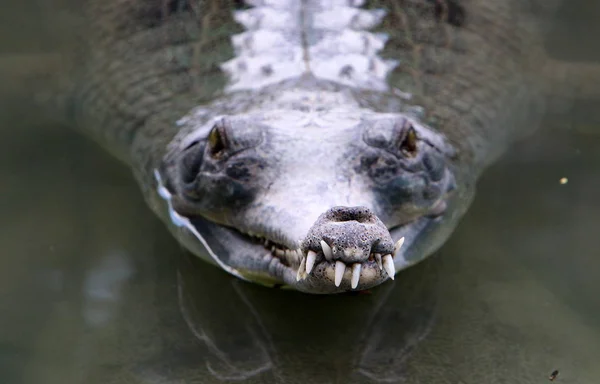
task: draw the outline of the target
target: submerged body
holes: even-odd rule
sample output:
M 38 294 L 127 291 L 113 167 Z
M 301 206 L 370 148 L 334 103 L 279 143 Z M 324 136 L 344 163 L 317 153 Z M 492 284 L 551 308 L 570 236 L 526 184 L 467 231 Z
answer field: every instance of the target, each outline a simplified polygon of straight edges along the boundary
M 285 286 L 312 293 L 332 293 L 374 287 L 434 252 L 446 240 L 470 204 L 478 175 L 511 141 L 535 128 L 544 109 L 545 63 L 541 47 L 543 25 L 515 0 L 492 5 L 482 1 L 448 2 L 419 1 L 371 2 L 333 0 L 277 1 L 248 1 L 250 7 L 219 1 L 144 2 L 129 0 L 116 5 L 110 2 L 92 2 L 86 66 L 69 92 L 70 115 L 76 124 L 133 167 L 149 205 L 167 223 L 178 240 L 198 256 L 243 279 L 273 286 Z M 547 3 L 535 12 L 551 12 L 554 6 Z

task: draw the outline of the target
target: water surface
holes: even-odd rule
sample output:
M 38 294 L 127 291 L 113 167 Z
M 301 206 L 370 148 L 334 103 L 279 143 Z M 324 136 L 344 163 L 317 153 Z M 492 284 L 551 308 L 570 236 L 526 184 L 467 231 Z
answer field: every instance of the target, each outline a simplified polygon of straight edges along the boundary
M 537 134 L 514 146 L 482 177 L 475 202 L 449 242 L 434 257 L 397 275 L 396 279 L 366 293 L 322 297 L 263 288 L 237 280 L 185 253 L 146 206 L 128 170 L 87 139 L 61 126 L 35 120 L 18 98 L 3 98 L 0 116 L 0 245 L 0 384 L 213 383 L 233 380 L 251 383 L 358 383 L 381 382 L 418 383 L 544 383 L 552 371 L 559 369 L 558 383 L 593 384 L 600 378 L 600 258 L 598 229 L 600 224 L 600 121 L 594 119 L 594 101 L 579 102 L 568 117 L 557 124 L 551 114 Z M 565 44 L 556 54 L 581 59 L 581 49 Z M 584 17 L 588 11 L 574 15 L 565 13 L 565 25 L 578 24 L 566 19 Z M 6 51 L 14 51 L 18 44 L 6 44 Z M 29 50 L 42 49 L 37 42 Z M 585 28 L 571 30 L 575 35 Z

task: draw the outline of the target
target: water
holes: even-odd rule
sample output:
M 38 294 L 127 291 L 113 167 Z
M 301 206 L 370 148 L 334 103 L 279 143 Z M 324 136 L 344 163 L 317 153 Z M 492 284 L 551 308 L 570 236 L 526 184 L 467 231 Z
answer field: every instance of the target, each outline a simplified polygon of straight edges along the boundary
M 553 370 L 560 370 L 556 383 L 591 384 L 598 382 L 600 349 L 600 254 L 597 243 L 600 219 L 600 123 L 591 115 L 595 103 L 579 103 L 568 123 L 554 124 L 549 119 L 540 132 L 515 146 L 482 177 L 475 202 L 450 241 L 433 257 L 367 294 L 321 297 L 267 289 L 240 281 L 185 254 L 145 205 L 128 171 L 86 138 L 28 115 L 17 97 L 3 101 L 0 135 L 0 245 L 0 384 L 128 383 L 216 383 L 225 380 L 244 380 L 249 383 L 357 383 L 380 382 L 425 383 L 544 383 Z

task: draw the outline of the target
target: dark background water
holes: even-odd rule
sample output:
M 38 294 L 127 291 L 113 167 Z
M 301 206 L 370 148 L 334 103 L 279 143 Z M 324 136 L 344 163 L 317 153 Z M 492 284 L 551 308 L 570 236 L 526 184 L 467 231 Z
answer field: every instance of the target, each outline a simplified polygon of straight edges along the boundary
M 600 113 L 596 112 L 599 100 L 581 100 L 559 125 L 551 114 L 535 135 L 512 147 L 482 178 L 474 204 L 449 242 L 433 257 L 368 294 L 321 297 L 278 291 L 246 284 L 187 255 L 145 205 L 127 169 L 85 138 L 61 126 L 51 124 L 30 113 L 20 95 L 18 82 L 4 73 L 0 99 L 0 384 L 129 383 L 207 383 L 241 379 L 256 383 L 365 383 L 370 382 L 441 383 L 544 383 L 553 370 L 559 369 L 558 383 L 591 384 L 600 382 L 600 203 Z M 0 50 L 4 55 L 47 51 L 70 42 L 64 14 L 48 18 L 41 3 L 20 3 L 0 16 Z M 600 7 L 597 2 L 578 1 L 565 8 L 548 42 L 554 56 L 573 60 L 600 61 L 598 44 Z

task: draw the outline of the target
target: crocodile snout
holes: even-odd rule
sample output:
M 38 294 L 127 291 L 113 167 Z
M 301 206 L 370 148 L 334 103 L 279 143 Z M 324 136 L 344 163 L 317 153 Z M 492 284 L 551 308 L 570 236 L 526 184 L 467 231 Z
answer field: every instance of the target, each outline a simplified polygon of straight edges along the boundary
M 348 267 L 350 274 L 350 284 L 352 289 L 357 288 L 364 267 L 377 264 L 380 270 L 385 269 L 389 277 L 393 279 L 394 271 L 392 256 L 394 252 L 394 244 L 390 234 L 383 222 L 367 207 L 359 206 L 352 207 L 336 206 L 322 213 L 310 229 L 302 244 L 303 253 L 307 255 L 304 271 L 300 267 L 298 278 L 305 278 L 304 272 L 309 275 L 316 263 L 327 263 L 333 267 L 335 276 L 334 280 L 335 286 L 340 286 Z
M 348 263 L 365 262 L 372 253 L 389 254 L 393 249 L 392 239 L 386 227 L 372 211 L 365 207 L 350 207 L 338 206 L 330 209 L 321 215 L 310 229 L 303 245 L 307 249 L 322 249 L 321 241 L 325 241 L 331 250 L 331 258 L 335 261 L 339 260 Z

